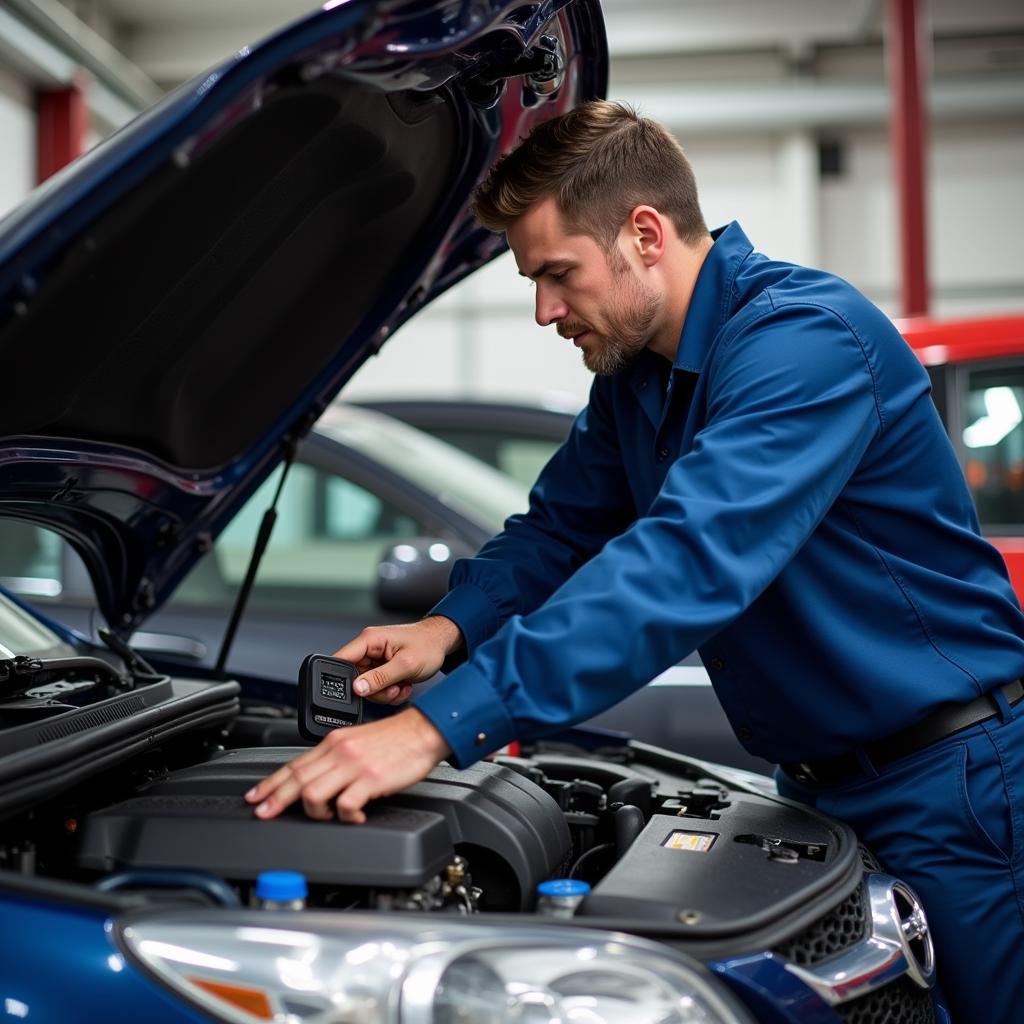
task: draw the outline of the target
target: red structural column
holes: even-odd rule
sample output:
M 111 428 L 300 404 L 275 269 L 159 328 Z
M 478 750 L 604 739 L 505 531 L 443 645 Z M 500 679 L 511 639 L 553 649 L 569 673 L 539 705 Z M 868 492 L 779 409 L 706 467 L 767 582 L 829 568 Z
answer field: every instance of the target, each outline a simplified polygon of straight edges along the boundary
M 903 316 L 922 315 L 928 313 L 929 299 L 927 252 L 925 163 L 927 142 L 927 117 L 925 106 L 927 71 L 924 30 L 921 15 L 922 0 L 888 0 L 888 58 L 891 106 L 890 117 L 890 140 L 896 178 L 901 236 L 901 291 Z
M 88 122 L 88 114 L 84 86 L 78 82 L 67 87 L 54 90 L 38 90 L 37 95 L 37 183 L 40 183 L 84 152 Z

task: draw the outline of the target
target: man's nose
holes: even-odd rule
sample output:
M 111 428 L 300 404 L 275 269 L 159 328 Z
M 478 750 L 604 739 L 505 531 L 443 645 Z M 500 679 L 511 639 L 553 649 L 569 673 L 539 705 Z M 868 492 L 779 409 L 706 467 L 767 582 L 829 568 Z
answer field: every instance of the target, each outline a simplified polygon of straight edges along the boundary
M 552 294 L 538 285 L 536 293 L 535 318 L 537 323 L 543 327 L 567 318 L 569 313 L 566 303 L 556 295 Z

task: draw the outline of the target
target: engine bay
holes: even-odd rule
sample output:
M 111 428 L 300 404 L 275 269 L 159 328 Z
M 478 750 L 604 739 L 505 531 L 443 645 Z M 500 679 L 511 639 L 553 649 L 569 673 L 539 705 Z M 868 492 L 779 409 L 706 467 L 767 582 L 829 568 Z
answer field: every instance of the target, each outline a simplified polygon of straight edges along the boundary
M 252 745 L 254 737 L 297 735 L 293 716 L 276 708 L 275 729 L 260 731 L 272 709 L 249 705 L 240 710 L 236 683 L 160 678 L 142 680 L 122 693 L 99 692 L 96 705 L 49 707 L 57 698 L 44 687 L 17 699 L 38 701 L 38 715 L 19 709 L 19 724 L 4 731 L 0 756 L 0 794 L 7 792 L 0 869 L 168 899 L 210 900 L 192 881 L 196 872 L 217 879 L 247 905 L 262 870 L 301 870 L 309 884 L 308 906 L 322 908 L 505 914 L 534 913 L 538 884 L 551 879 L 579 879 L 591 887 L 574 915 L 675 932 L 686 943 L 735 943 L 766 928 L 790 931 L 812 904 L 839 900 L 856 885 L 860 870 L 855 837 L 843 825 L 772 795 L 767 785 L 744 785 L 715 767 L 634 742 L 594 754 L 537 744 L 520 757 L 500 756 L 459 771 L 442 763 L 422 783 L 370 805 L 364 826 L 308 819 L 298 804 L 273 821 L 257 821 L 242 794 L 301 751 L 296 745 Z M 26 786 L 23 770 L 29 763 L 45 771 Z M 26 791 L 37 797 L 28 811 Z

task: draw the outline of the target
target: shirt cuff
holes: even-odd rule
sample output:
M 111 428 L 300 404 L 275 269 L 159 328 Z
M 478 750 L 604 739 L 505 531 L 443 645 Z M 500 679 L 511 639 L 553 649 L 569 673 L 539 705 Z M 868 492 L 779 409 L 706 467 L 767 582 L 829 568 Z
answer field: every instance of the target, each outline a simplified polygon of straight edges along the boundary
M 501 699 L 485 675 L 468 663 L 415 699 L 411 703 L 426 716 L 441 734 L 452 751 L 451 762 L 461 769 L 502 747 L 516 738 L 515 726 Z
M 469 583 L 456 585 L 425 617 L 440 615 L 448 618 L 460 629 L 466 647 L 449 656 L 442 667 L 442 671 L 448 673 L 468 659 L 479 646 L 497 632 L 501 623 L 495 604 L 487 593 L 479 586 Z

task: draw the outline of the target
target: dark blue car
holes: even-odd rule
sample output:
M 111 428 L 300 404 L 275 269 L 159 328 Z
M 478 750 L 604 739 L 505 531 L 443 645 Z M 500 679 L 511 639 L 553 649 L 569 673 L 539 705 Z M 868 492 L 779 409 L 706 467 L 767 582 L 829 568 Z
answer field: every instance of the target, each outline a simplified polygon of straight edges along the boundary
M 212 668 L 143 660 L 127 640 L 157 614 L 253 493 L 295 450 L 332 398 L 402 322 L 501 248 L 467 214 L 468 193 L 490 163 L 533 125 L 605 90 L 608 58 L 597 0 L 337 0 L 180 90 L 48 184 L 0 225 L 0 342 L 7 386 L 0 408 L 0 515 L 54 531 L 73 546 L 92 579 L 98 618 L 110 625 L 92 642 L 9 595 L 0 594 L 0 992 L 6 1018 L 39 1021 L 409 1024 L 603 1022 L 705 1024 L 947 1021 L 936 995 L 928 926 L 912 891 L 880 868 L 846 825 L 779 798 L 768 781 L 598 730 L 572 730 L 457 771 L 442 764 L 422 784 L 371 805 L 364 826 L 309 820 L 298 810 L 257 822 L 241 796 L 258 779 L 295 756 L 295 681 L 231 671 L 230 643 L 275 516 L 260 523 L 219 662 Z M 421 553 L 407 544 L 383 579 L 397 581 Z

